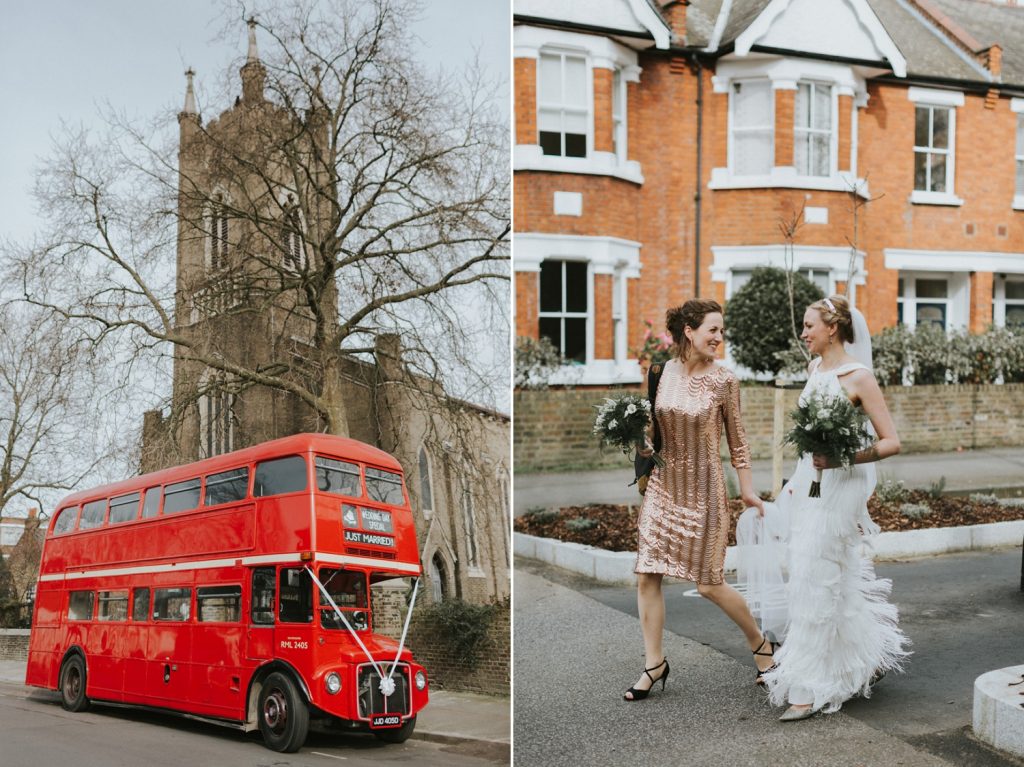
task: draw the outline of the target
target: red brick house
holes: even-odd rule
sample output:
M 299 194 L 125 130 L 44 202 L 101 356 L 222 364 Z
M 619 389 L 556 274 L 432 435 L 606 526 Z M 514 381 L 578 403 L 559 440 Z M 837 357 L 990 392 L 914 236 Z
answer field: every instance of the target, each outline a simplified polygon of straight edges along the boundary
M 697 294 L 727 301 L 758 265 L 783 265 L 786 242 L 779 224 L 799 219 L 792 264 L 827 291 L 850 290 L 873 332 L 900 322 L 982 330 L 990 324 L 1024 323 L 1024 8 L 980 0 L 690 0 L 514 0 L 514 238 L 516 328 L 518 336 L 548 336 L 577 366 L 562 371 L 584 386 L 639 382 L 642 374 L 633 356 L 647 318 L 660 326 L 665 309 Z

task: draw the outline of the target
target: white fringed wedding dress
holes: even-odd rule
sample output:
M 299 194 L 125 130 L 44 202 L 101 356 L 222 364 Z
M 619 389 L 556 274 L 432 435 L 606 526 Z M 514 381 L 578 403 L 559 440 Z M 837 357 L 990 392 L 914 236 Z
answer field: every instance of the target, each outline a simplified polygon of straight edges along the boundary
M 880 529 L 869 517 L 866 504 L 875 487 L 876 469 L 872 463 L 823 471 L 819 498 L 809 498 L 809 490 L 816 473 L 809 455 L 801 459 L 777 502 L 786 507 L 790 517 L 788 627 L 785 643 L 775 654 L 776 668 L 764 675 L 773 704 L 810 704 L 815 711 L 836 712 L 846 700 L 858 694 L 868 696 L 873 677 L 880 671 L 898 670 L 908 654 L 909 641 L 898 627 L 898 609 L 887 601 L 892 581 L 876 578 L 871 559 L 864 555 L 865 540 Z M 838 376 L 866 366 L 854 362 L 830 371 L 819 372 L 820 358 L 814 362 L 800 402 L 817 390 L 846 396 Z

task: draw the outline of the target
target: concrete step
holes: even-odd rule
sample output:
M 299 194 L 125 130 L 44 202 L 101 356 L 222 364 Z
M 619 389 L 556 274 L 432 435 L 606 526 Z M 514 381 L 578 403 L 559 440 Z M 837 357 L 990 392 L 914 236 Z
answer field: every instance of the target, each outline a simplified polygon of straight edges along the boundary
M 976 737 L 994 747 L 1020 758 L 1024 758 L 1024 665 L 1017 665 L 987 672 L 976 679 L 974 687 L 973 712 L 973 727 Z

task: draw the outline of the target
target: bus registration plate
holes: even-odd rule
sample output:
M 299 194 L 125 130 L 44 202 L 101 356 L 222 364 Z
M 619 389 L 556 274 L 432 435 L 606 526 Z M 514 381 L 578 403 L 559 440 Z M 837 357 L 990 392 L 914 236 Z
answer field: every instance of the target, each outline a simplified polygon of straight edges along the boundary
M 396 713 L 386 713 L 382 714 L 372 714 L 370 724 L 371 729 L 397 728 L 401 726 L 401 715 Z
M 392 520 L 390 512 L 365 508 L 361 509 L 362 525 L 365 530 L 383 533 L 389 533 L 393 532 Z

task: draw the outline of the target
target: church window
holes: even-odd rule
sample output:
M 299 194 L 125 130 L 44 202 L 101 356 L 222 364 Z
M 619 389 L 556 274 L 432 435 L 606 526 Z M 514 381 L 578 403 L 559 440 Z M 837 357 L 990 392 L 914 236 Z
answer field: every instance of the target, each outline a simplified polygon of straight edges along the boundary
M 221 195 L 217 195 L 215 204 L 211 208 L 208 218 L 207 255 L 207 266 L 212 271 L 223 269 L 227 264 L 229 246 L 228 231 L 228 217 L 227 210 Z
M 419 454 L 419 460 L 420 498 L 419 498 L 421 509 L 425 515 L 429 515 L 433 510 L 433 499 L 429 457 L 425 447 L 421 447 Z
M 202 388 L 202 392 L 198 400 L 200 425 L 200 450 L 202 457 L 210 457 L 234 450 L 235 423 L 234 406 L 234 395 L 221 389 L 208 381 Z
M 466 533 L 466 549 L 468 566 L 473 569 L 479 568 L 479 558 L 477 536 L 477 530 L 473 500 L 469 487 L 465 485 L 462 494 L 464 521 Z
M 439 603 L 444 600 L 447 595 L 447 589 L 446 570 L 443 558 L 439 552 L 430 559 L 429 573 L 432 596 L 434 603 Z
M 307 264 L 305 254 L 305 247 L 303 233 L 303 224 L 299 209 L 290 204 L 285 209 L 283 233 L 284 259 L 284 267 L 290 271 L 297 272 L 305 270 Z

